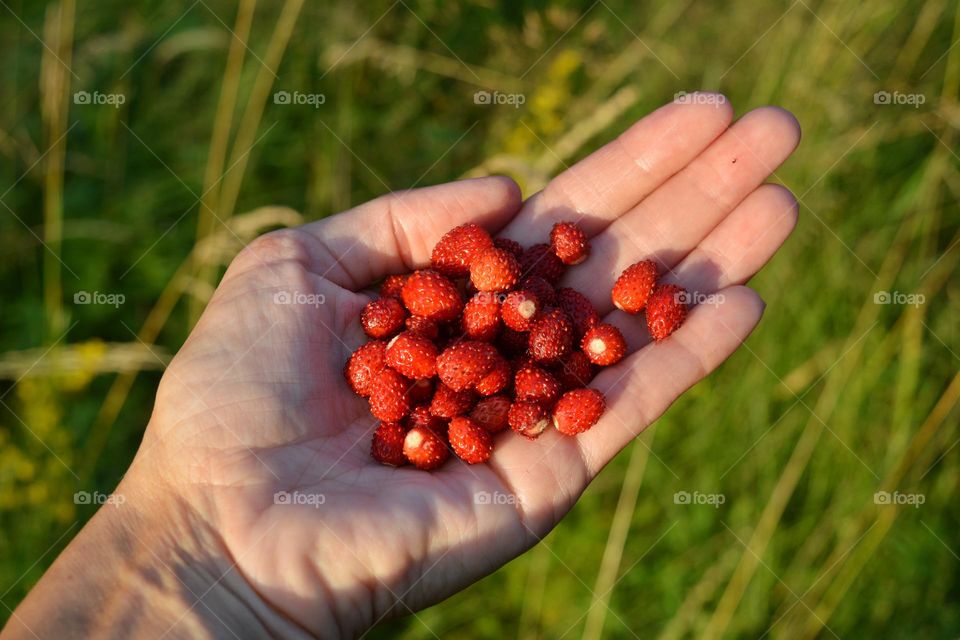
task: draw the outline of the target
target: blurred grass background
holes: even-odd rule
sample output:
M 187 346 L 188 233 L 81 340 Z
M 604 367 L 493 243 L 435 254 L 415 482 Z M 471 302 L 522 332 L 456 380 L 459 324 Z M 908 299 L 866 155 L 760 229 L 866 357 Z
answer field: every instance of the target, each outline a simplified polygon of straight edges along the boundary
M 802 201 L 799 229 L 754 285 L 768 301 L 767 315 L 744 349 L 690 393 L 603 472 L 565 522 L 536 549 L 441 605 L 376 629 L 374 637 L 576 638 L 785 637 L 956 638 L 960 632 L 960 539 L 958 422 L 960 181 L 957 154 L 960 6 L 948 0 L 806 1 L 512 2 L 505 0 L 337 3 L 247 0 L 48 2 L 5 0 L 0 8 L 0 279 L 3 285 L 0 344 L 0 585 L 4 619 L 94 509 L 74 502 L 75 490 L 110 492 L 142 437 L 165 357 L 176 351 L 239 243 L 271 228 L 325 216 L 387 191 L 493 172 L 512 175 L 530 195 L 554 174 L 683 89 L 721 90 L 739 113 L 770 102 L 792 109 L 805 129 L 801 148 L 776 175 Z M 522 106 L 474 104 L 477 90 L 524 95 Z M 876 491 L 924 496 L 922 506 L 875 504 Z M 276 91 L 323 94 L 323 104 L 276 104 Z M 680 492 L 723 495 L 721 506 L 675 503 Z M 77 292 L 123 295 L 121 304 L 76 304 Z M 895 104 L 898 96 L 922 96 L 923 104 Z M 122 96 L 122 104 L 95 104 L 98 96 Z M 876 304 L 880 292 L 895 292 L 892 304 Z M 894 95 L 887 105 L 874 100 L 878 90 Z M 902 304 L 906 295 L 923 296 L 923 304 Z

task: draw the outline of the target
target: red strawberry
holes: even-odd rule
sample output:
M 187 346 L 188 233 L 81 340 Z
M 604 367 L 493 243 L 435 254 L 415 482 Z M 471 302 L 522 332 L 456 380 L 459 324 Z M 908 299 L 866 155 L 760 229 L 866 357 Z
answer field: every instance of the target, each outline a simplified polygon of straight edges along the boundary
M 371 446 L 371 456 L 383 465 L 400 466 L 407 462 L 403 449 L 404 441 L 407 431 L 400 424 L 393 422 L 380 422 L 373 435 Z
M 521 274 L 520 265 L 516 257 L 507 251 L 492 247 L 475 255 L 470 266 L 470 282 L 477 290 L 498 292 L 510 290 L 517 284 Z
M 509 385 L 513 376 L 513 371 L 509 362 L 498 353 L 491 368 L 475 386 L 476 392 L 483 396 L 489 396 L 500 392 L 506 389 Z
M 529 290 L 518 290 L 510 293 L 505 297 L 501 309 L 502 322 L 508 327 L 519 332 L 529 331 L 533 319 L 541 309 L 541 304 L 535 293 Z
M 553 285 L 540 276 L 534 275 L 524 278 L 521 282 L 518 289 L 530 291 L 536 295 L 540 303 L 544 306 L 550 306 L 555 304 L 555 291 Z
M 437 372 L 442 382 L 453 389 L 459 391 L 471 389 L 488 373 L 493 365 L 498 354 L 496 349 L 488 343 L 473 341 L 463 341 L 452 345 L 442 352 L 437 360 Z
M 565 265 L 575 265 L 581 263 L 589 256 L 590 248 L 586 235 L 579 226 L 571 222 L 559 222 L 553 226 L 550 236 L 552 250 Z
M 616 280 L 611 292 L 612 303 L 618 308 L 630 314 L 637 314 L 644 308 L 654 288 L 658 275 L 658 266 L 651 260 L 643 260 L 627 267 Z
M 405 323 L 406 329 L 412 333 L 415 333 L 423 336 L 430 340 L 436 340 L 439 336 L 439 326 L 437 322 L 433 320 L 419 316 L 412 315 L 407 317 Z
M 485 462 L 490 458 L 493 447 L 493 442 L 490 433 L 468 417 L 457 417 L 450 421 L 448 436 L 449 442 L 455 454 L 469 464 L 475 464 Z
M 432 470 L 441 466 L 449 458 L 449 450 L 443 437 L 430 428 L 416 427 L 408 431 L 403 442 L 403 452 L 407 459 L 419 469 L 424 470 Z
M 415 404 L 429 402 L 433 396 L 434 392 L 434 385 L 433 380 L 427 379 L 419 379 L 414 381 L 408 392 L 411 403 Z
M 610 324 L 600 323 L 587 331 L 581 342 L 581 347 L 592 363 L 603 366 L 609 366 L 621 360 L 626 351 L 626 341 L 618 328 Z
M 389 297 L 372 301 L 365 306 L 361 313 L 360 320 L 366 334 L 373 338 L 385 338 L 397 333 L 403 326 L 407 314 L 402 305 L 397 299 Z
M 508 413 L 508 424 L 514 431 L 531 440 L 536 439 L 546 428 L 549 424 L 548 413 L 545 407 L 537 403 L 519 401 L 512 404 Z
M 511 402 L 507 396 L 501 395 L 494 395 L 480 400 L 474 407 L 469 415 L 479 425 L 491 433 L 497 433 L 504 430 L 508 427 L 508 413 L 510 408 Z
M 518 258 L 521 256 L 524 250 L 522 245 L 518 242 L 507 238 L 495 238 L 493 241 L 493 245 L 497 248 L 507 251 Z
M 417 270 L 407 278 L 402 290 L 403 303 L 412 314 L 439 321 L 448 321 L 456 319 L 464 306 L 460 293 L 454 283 L 442 275 L 432 270 Z
M 529 333 L 529 353 L 538 362 L 556 362 L 570 351 L 573 339 L 573 328 L 569 317 L 559 309 L 551 309 L 537 316 Z
M 433 377 L 436 373 L 437 348 L 430 340 L 418 334 L 406 331 L 399 334 L 390 340 L 386 349 L 386 361 L 388 365 L 406 377 L 412 379 L 428 379 Z
M 557 306 L 569 316 L 573 324 L 575 339 L 581 339 L 584 333 L 600 321 L 600 317 L 593 305 L 587 297 L 572 288 L 560 288 L 556 290 Z
M 409 414 L 405 419 L 404 427 L 408 430 L 417 427 L 422 427 L 432 429 L 441 435 L 445 435 L 447 426 L 445 420 L 430 413 L 428 405 L 422 404 L 412 408 Z
M 582 351 L 574 350 L 565 358 L 557 368 L 555 376 L 560 383 L 563 390 L 566 391 L 573 389 L 585 387 L 592 379 L 594 375 L 593 366 L 588 358 Z
M 598 422 L 605 409 L 605 400 L 602 393 L 592 388 L 584 388 L 569 391 L 564 393 L 553 408 L 553 423 L 557 430 L 566 435 L 575 435 L 589 429 Z
M 470 340 L 489 341 L 495 339 L 501 327 L 500 312 L 500 303 L 496 294 L 484 292 L 479 292 L 466 303 L 461 320 L 464 333 Z
M 514 381 L 514 393 L 516 400 L 536 402 L 543 404 L 552 403 L 560 395 L 560 383 L 551 375 L 540 367 L 532 366 L 525 366 L 517 371 Z
M 526 333 L 521 333 L 509 328 L 504 328 L 501 333 L 498 343 L 499 348 L 506 354 L 511 355 L 518 355 L 526 351 L 528 344 L 528 337 Z
M 565 270 L 563 263 L 553 252 L 549 244 L 535 244 L 525 250 L 519 261 L 521 266 L 522 275 L 526 277 L 535 275 L 543 278 L 551 283 L 556 283 L 562 276 Z
M 430 413 L 435 416 L 442 418 L 448 419 L 465 414 L 470 411 L 475 401 L 475 395 L 472 390 L 456 391 L 440 382 L 437 386 L 430 404 Z
M 646 307 L 646 314 L 648 329 L 651 336 L 655 341 L 659 342 L 665 339 L 683 324 L 687 314 L 687 307 L 686 300 L 688 296 L 687 292 L 680 286 L 671 284 L 664 284 L 656 287 L 650 295 Z
M 393 297 L 401 300 L 403 285 L 406 279 L 406 275 L 389 275 L 384 278 L 381 284 L 379 292 L 381 297 Z
M 392 369 L 386 368 L 380 371 L 373 380 L 370 387 L 369 403 L 371 413 L 381 421 L 396 422 L 402 419 L 409 410 L 409 401 L 408 390 L 411 383 L 401 375 Z
M 431 264 L 434 269 L 447 276 L 452 278 L 467 277 L 470 272 L 470 267 L 474 257 L 480 252 L 493 246 L 493 242 L 487 232 L 477 225 L 472 223 L 468 223 L 457 227 L 446 233 L 434 247 L 431 258 Z
M 363 397 L 370 396 L 370 387 L 374 378 L 386 365 L 385 357 L 386 343 L 378 340 L 373 340 L 359 347 L 350 357 L 345 365 L 344 374 L 350 386 L 355 393 Z

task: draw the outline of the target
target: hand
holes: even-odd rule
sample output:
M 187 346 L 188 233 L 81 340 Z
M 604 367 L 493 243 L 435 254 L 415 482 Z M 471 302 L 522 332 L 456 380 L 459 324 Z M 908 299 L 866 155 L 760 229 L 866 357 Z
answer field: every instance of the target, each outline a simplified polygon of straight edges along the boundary
M 148 523 L 167 563 L 196 578 L 197 592 L 181 590 L 186 610 L 207 589 L 213 596 L 225 589 L 237 595 L 223 606 L 245 608 L 273 634 L 357 635 L 384 617 L 409 613 L 449 596 L 529 548 L 555 526 L 602 467 L 685 391 L 726 359 L 756 326 L 764 307 L 758 295 L 743 285 L 773 254 L 796 224 L 797 204 L 786 188 L 761 183 L 793 151 L 800 137 L 797 122 L 784 110 L 762 107 L 732 124 L 729 103 L 668 104 L 554 179 L 544 190 L 522 203 L 518 187 L 507 178 L 482 178 L 387 195 L 331 218 L 259 237 L 233 261 L 203 316 L 164 375 L 143 444 L 120 489 L 153 502 L 136 519 Z M 563 437 L 551 429 L 532 443 L 511 433 L 500 435 L 490 464 L 470 466 L 454 460 L 435 473 L 380 466 L 369 457 L 369 440 L 376 423 L 363 400 L 352 394 L 340 373 L 348 354 L 365 340 L 357 318 L 377 278 L 426 266 L 432 246 L 446 230 L 469 220 L 527 245 L 545 240 L 554 221 L 576 219 L 592 238 L 592 257 L 566 275 L 565 282 L 588 295 L 601 313 L 623 330 L 633 353 L 597 376 L 592 385 L 607 394 L 608 410 L 598 425 L 578 438 Z M 693 308 L 685 325 L 663 344 L 651 345 L 641 320 L 613 311 L 608 292 L 622 268 L 646 256 L 660 260 L 673 280 L 709 302 Z M 214 608 L 208 595 L 189 615 L 209 618 L 208 632 L 229 636 L 236 612 Z M 481 491 L 503 499 L 480 504 Z M 291 496 L 291 504 L 274 501 L 277 493 Z

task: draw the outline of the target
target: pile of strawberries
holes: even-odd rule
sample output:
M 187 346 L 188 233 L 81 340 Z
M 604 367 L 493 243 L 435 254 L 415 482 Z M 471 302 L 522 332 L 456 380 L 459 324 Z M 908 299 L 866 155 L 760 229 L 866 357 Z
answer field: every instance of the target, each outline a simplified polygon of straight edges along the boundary
M 493 435 L 509 428 L 527 438 L 536 439 L 551 423 L 561 434 L 576 435 L 594 426 L 606 408 L 603 393 L 586 386 L 600 367 L 614 365 L 626 355 L 625 338 L 615 326 L 602 322 L 592 303 L 576 289 L 556 286 L 568 267 L 585 261 L 591 250 L 585 234 L 574 222 L 555 223 L 548 243 L 524 247 L 509 238 L 493 239 L 476 224 L 464 224 L 446 233 L 432 251 L 431 268 L 385 278 L 378 298 L 365 306 L 359 319 L 370 340 L 352 354 L 345 366 L 345 377 L 355 393 L 368 399 L 371 413 L 380 421 L 373 436 L 371 454 L 379 463 L 396 466 L 411 463 L 423 471 L 440 467 L 452 451 L 470 465 L 487 461 L 493 451 Z M 657 284 L 658 270 L 655 262 L 645 259 L 625 269 L 612 288 L 612 300 L 618 308 L 632 315 L 644 310 L 650 335 L 660 342 L 682 324 L 687 312 L 684 289 L 672 284 Z

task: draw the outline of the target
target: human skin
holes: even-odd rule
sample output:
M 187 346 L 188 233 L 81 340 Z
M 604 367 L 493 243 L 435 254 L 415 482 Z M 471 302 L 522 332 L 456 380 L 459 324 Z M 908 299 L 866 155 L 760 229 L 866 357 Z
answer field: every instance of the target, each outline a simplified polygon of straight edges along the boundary
M 1 638 L 142 637 L 355 637 L 385 618 L 412 613 L 450 596 L 530 548 L 558 524 L 598 472 L 687 389 L 723 362 L 745 339 L 762 316 L 764 303 L 745 283 L 771 258 L 796 224 L 797 202 L 784 187 L 763 183 L 799 143 L 799 125 L 789 113 L 773 106 L 752 110 L 733 124 L 730 103 L 710 93 L 682 104 L 670 103 L 645 117 L 615 139 L 555 178 L 542 191 L 523 201 L 517 184 L 503 177 L 473 179 L 386 195 L 324 220 L 258 237 L 233 260 L 200 320 L 163 375 L 142 444 L 117 490 L 124 504 L 103 506 L 68 546 L 12 616 Z M 562 284 L 581 290 L 627 337 L 630 355 L 600 373 L 590 385 L 605 393 L 609 408 L 597 426 L 575 438 L 549 430 L 536 441 L 501 433 L 489 464 L 471 466 L 453 460 L 435 472 L 380 466 L 369 456 L 369 439 L 376 422 L 341 377 L 348 354 L 365 340 L 357 318 L 378 278 L 427 266 L 431 248 L 444 232 L 469 220 L 526 245 L 544 241 L 556 220 L 576 220 L 591 237 L 592 257 L 567 273 Z M 651 345 L 641 319 L 614 310 L 608 292 L 621 269 L 642 258 L 658 259 L 671 281 L 712 299 L 693 308 L 685 324 L 665 342 Z M 277 503 L 277 492 L 303 496 L 314 504 Z M 510 498 L 482 504 L 481 492 Z M 278 293 L 291 296 L 294 304 L 278 304 Z

